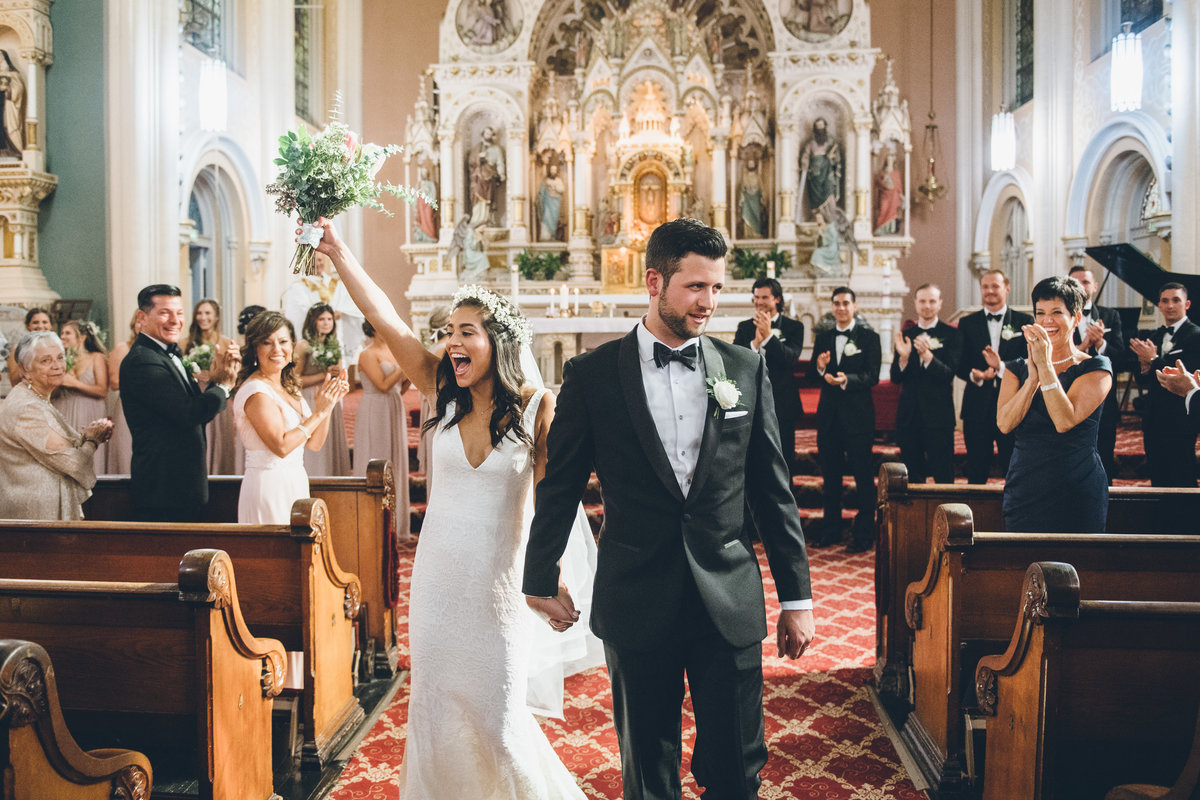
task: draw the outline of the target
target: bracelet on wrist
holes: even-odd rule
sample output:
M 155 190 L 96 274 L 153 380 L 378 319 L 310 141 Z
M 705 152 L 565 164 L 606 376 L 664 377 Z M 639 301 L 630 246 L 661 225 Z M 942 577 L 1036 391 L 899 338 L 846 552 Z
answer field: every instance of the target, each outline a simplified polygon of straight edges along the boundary
M 1060 384 L 1057 382 L 1051 384 L 1045 385 L 1040 385 L 1038 389 L 1042 392 L 1046 392 L 1051 391 L 1056 388 L 1059 388 Z
M 310 439 L 313 434 L 313 432 L 302 423 L 300 423 L 295 427 L 299 430 L 304 434 L 306 440 Z

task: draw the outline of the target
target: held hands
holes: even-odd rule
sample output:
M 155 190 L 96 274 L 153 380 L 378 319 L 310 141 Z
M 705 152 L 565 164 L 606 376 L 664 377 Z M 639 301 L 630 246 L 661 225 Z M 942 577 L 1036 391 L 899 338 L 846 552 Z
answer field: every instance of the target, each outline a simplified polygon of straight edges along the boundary
M 224 385 L 231 385 L 235 383 L 241 367 L 241 358 L 239 345 L 231 342 L 219 365 L 212 370 L 216 383 Z
M 926 365 L 932 360 L 933 354 L 930 342 L 930 336 L 926 333 L 922 333 L 913 340 L 912 346 L 916 350 L 921 362 Z
M 801 657 L 811 644 L 815 635 L 815 624 L 813 610 L 799 610 L 781 611 L 777 627 L 777 655 L 782 658 L 795 659 Z
M 1045 329 L 1035 323 L 1022 326 L 1022 331 L 1027 341 L 1029 356 L 1029 361 L 1037 365 L 1040 371 L 1050 375 L 1054 371 L 1051 365 L 1052 344 L 1048 334 Z
M 575 606 L 566 586 L 560 579 L 557 596 L 552 598 L 535 597 L 527 595 L 526 600 L 527 604 L 534 612 L 547 621 L 556 632 L 563 632 L 570 628 L 581 616 Z
M 1177 359 L 1175 366 L 1168 366 L 1156 371 L 1156 376 L 1161 386 L 1174 394 L 1185 397 L 1191 391 L 1200 387 L 1200 369 L 1193 374 L 1188 372 L 1182 361 Z
M 325 415 L 349 392 L 348 382 L 342 377 L 335 377 L 331 374 L 327 374 L 324 381 L 316 394 L 314 402 L 316 414 Z
M 113 421 L 108 418 L 100 418 L 88 424 L 82 432 L 82 437 L 83 441 L 91 441 L 98 446 L 108 441 L 111 437 L 113 430 Z

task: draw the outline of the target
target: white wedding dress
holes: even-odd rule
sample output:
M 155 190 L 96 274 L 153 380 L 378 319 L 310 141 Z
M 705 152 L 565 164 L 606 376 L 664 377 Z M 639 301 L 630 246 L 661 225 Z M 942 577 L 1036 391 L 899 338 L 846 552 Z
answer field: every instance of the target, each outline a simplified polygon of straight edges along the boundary
M 434 431 L 432 442 L 436 491 L 430 499 L 420 535 L 411 579 L 409 631 L 412 668 L 405 758 L 399 778 L 401 800 L 561 800 L 582 800 L 585 796 L 553 750 L 527 705 L 527 680 L 536 619 L 526 605 L 520 588 L 526 540 L 526 500 L 531 491 L 533 460 L 530 448 L 505 437 L 477 468 L 469 465 L 458 426 L 441 425 Z M 532 397 L 522 418 L 526 430 L 531 431 L 545 388 Z M 446 420 L 453 417 L 453 404 L 446 410 Z
M 245 449 L 245 470 L 238 501 L 238 522 L 254 524 L 290 524 L 292 506 L 295 501 L 309 496 L 309 482 L 304 463 L 305 446 L 301 445 L 282 459 L 267 448 L 245 415 L 245 404 L 251 396 L 261 393 L 269 397 L 279 409 L 283 419 L 283 430 L 293 429 L 311 413 L 306 402 L 301 398 L 301 409 L 299 413 L 288 403 L 265 381 L 254 379 L 247 381 L 238 389 L 233 402 L 234 419 L 237 432 Z

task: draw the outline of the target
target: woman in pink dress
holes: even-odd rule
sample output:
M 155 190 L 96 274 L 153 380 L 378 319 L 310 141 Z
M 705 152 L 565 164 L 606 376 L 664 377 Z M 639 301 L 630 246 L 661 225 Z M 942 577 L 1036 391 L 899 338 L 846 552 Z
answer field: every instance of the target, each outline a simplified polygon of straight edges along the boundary
M 317 389 L 325 380 L 326 375 L 336 378 L 346 378 L 345 368 L 341 358 L 341 347 L 338 339 L 334 311 L 328 303 L 318 303 L 309 308 L 301 333 L 303 337 L 296 350 L 296 360 L 303 396 L 310 405 L 314 405 Z M 332 412 L 329 434 L 320 450 L 307 450 L 304 455 L 305 468 L 310 476 L 347 476 L 351 474 L 351 463 L 342 407 L 339 403 Z
M 394 529 L 399 540 L 406 541 L 410 538 L 409 483 L 409 457 L 407 415 L 403 395 L 410 384 L 385 342 L 375 336 L 375 328 L 365 321 L 361 327 L 370 344 L 359 354 L 358 365 L 363 387 L 363 393 L 355 418 L 355 444 L 354 475 L 365 476 L 370 459 L 388 459 L 392 465 L 396 499 L 394 514 Z
M 205 298 L 196 303 L 187 339 L 181 344 L 185 359 L 199 367 L 192 369 L 202 391 L 208 387 L 211 373 L 218 370 L 233 340 L 220 334 L 221 311 L 219 303 L 215 299 Z M 206 427 L 208 471 L 210 475 L 236 474 L 235 451 L 235 430 L 232 407 L 227 405 L 225 409 L 210 421 Z
M 108 368 L 105 348 L 100 340 L 98 327 L 91 321 L 69 320 L 63 323 L 61 337 L 64 347 L 75 354 L 73 366 L 64 376 L 62 387 L 56 394 L 54 404 L 69 425 L 80 431 L 89 423 L 99 418 L 107 418 Z M 94 472 L 101 475 L 107 468 L 107 444 L 100 444 L 96 449 L 94 457 Z

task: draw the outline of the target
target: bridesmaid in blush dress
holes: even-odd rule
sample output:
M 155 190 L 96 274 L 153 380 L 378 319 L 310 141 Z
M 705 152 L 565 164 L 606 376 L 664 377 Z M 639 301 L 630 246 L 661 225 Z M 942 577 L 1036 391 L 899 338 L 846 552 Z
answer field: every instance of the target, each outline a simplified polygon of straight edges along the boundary
M 198 348 L 207 345 L 212 352 L 208 369 L 201 369 L 194 374 L 202 391 L 208 387 L 211 373 L 218 370 L 233 340 L 220 334 L 221 308 L 216 299 L 206 298 L 196 303 L 187 339 L 181 344 L 185 359 L 198 357 Z M 232 407 L 228 406 L 207 424 L 206 429 L 208 471 L 210 475 L 236 474 L 235 453 L 235 430 Z
M 314 404 L 317 387 L 325 381 L 325 376 L 346 379 L 345 367 L 340 358 L 333 364 L 319 364 L 316 349 L 339 349 L 335 315 L 332 307 L 325 303 L 318 303 L 309 308 L 302 331 L 303 340 L 297 344 L 296 359 L 304 398 L 310 405 Z M 351 474 L 351 463 L 342 407 L 340 403 L 332 412 L 330 432 L 322 449 L 305 451 L 304 460 L 308 474 L 314 476 L 347 476 Z
M 359 355 L 358 366 L 363 385 L 363 393 L 355 419 L 355 444 L 354 475 L 365 476 L 369 460 L 379 458 L 388 459 L 392 466 L 396 498 L 394 528 L 398 540 L 406 541 L 410 538 L 409 501 L 409 456 L 407 414 L 403 396 L 410 383 L 383 340 L 376 337 L 372 323 L 364 322 L 361 326 L 369 344 Z
M 124 415 L 119 392 L 119 382 L 120 366 L 140 330 L 136 311 L 129 324 L 130 338 L 115 345 L 108 357 L 109 392 L 108 401 L 109 416 L 114 421 L 113 433 L 108 445 L 107 467 L 106 472 L 110 474 L 129 474 L 132 454 L 132 447 L 130 430 Z
M 77 430 L 81 430 L 94 420 L 107 417 L 108 367 L 105 348 L 100 340 L 98 327 L 91 321 L 69 320 L 63 323 L 61 337 L 64 347 L 77 353 L 74 366 L 64 377 L 62 387 L 56 395 L 54 404 L 68 424 Z M 107 444 L 102 444 L 97 447 L 94 457 L 94 472 L 101 475 L 107 468 Z

